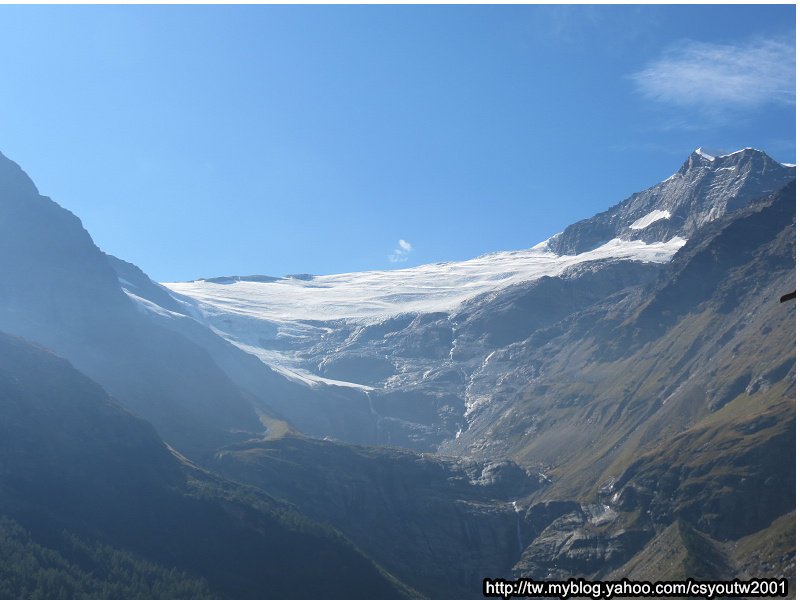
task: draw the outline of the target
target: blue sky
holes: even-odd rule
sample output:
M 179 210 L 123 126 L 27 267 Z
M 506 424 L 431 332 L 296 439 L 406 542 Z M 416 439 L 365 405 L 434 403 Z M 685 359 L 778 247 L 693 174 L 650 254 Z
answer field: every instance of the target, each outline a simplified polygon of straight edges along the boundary
M 494 250 L 526 248 L 672 174 L 697 145 L 731 151 L 748 146 L 764 149 L 781 162 L 795 162 L 795 6 L 416 6 L 0 6 L 3 34 L 0 38 L 0 150 L 29 172 L 41 191 L 78 215 L 101 249 L 135 263 L 160 282 L 233 274 L 325 273 L 403 267 L 429 262 L 466 259 Z

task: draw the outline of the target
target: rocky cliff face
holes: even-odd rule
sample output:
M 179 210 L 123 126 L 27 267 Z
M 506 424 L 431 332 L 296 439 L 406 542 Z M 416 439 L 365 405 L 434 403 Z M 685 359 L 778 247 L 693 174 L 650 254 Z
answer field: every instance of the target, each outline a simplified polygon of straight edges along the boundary
M 480 384 L 485 401 L 476 406 L 470 428 L 453 443 L 463 451 L 485 429 L 510 427 L 528 434 L 507 437 L 520 448 L 534 443 L 538 457 L 563 456 L 576 441 L 571 435 L 556 436 L 546 422 L 566 423 L 556 414 L 546 421 L 540 408 L 591 419 L 578 430 L 604 428 L 605 419 L 590 418 L 589 407 L 604 397 L 631 412 L 638 396 L 650 402 L 671 402 L 701 381 L 706 399 L 701 404 L 719 408 L 748 386 L 764 366 L 749 366 L 745 373 L 735 374 L 733 366 L 744 361 L 734 337 L 759 334 L 751 343 L 763 349 L 764 355 L 746 357 L 759 365 L 762 358 L 773 355 L 776 367 L 794 359 L 785 336 L 770 345 L 776 336 L 792 335 L 789 326 L 766 325 L 763 333 L 749 324 L 757 308 L 769 315 L 764 319 L 786 319 L 793 309 L 770 301 L 794 286 L 793 197 L 794 183 L 771 197 L 766 208 L 761 204 L 710 225 L 682 249 L 655 283 L 627 288 L 532 334 L 529 338 L 495 353 L 476 374 L 472 383 Z M 505 419 L 501 414 L 510 398 L 515 407 L 528 406 L 527 412 L 538 415 L 533 421 L 512 415 Z M 487 450 L 490 444 L 484 439 L 474 450 Z M 610 430 L 600 437 L 599 432 L 585 438 L 609 438 Z M 719 384 L 708 383 L 709 374 L 718 377 Z M 722 361 L 717 371 L 709 368 L 716 361 Z M 783 373 L 792 373 L 788 365 Z

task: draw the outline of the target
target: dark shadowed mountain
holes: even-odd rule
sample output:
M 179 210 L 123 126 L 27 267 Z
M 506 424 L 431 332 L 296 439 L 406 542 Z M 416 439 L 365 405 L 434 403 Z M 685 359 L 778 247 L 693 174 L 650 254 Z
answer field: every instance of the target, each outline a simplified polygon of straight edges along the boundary
M 543 485 L 537 474 L 527 472 L 512 461 L 485 462 L 424 455 L 406 450 L 348 445 L 341 443 L 309 439 L 290 434 L 274 439 L 233 445 L 219 453 L 213 467 L 228 477 L 251 484 L 290 501 L 316 520 L 336 527 L 392 572 L 432 598 L 462 598 L 480 596 L 480 583 L 487 573 L 509 577 L 528 533 L 514 500 L 526 497 Z
M 152 588 L 177 590 L 161 597 L 261 598 L 268 596 L 297 597 L 299 588 L 306 597 L 353 598 L 353 590 L 370 597 L 407 598 L 415 595 L 384 572 L 334 530 L 315 524 L 286 505 L 252 489 L 236 486 L 192 465 L 161 442 L 152 426 L 122 409 L 95 383 L 73 369 L 67 361 L 19 339 L 0 334 L 0 498 L 0 513 L 16 521 L 0 523 L 0 551 L 15 550 L 2 566 L 35 586 L 37 565 L 50 568 L 66 587 L 90 592 L 104 580 L 144 594 Z

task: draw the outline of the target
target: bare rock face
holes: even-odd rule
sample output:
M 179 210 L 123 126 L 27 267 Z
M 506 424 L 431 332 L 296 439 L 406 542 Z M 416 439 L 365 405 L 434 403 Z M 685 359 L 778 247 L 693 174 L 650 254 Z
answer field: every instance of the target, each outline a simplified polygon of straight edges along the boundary
M 517 575 L 539 579 L 567 580 L 579 573 L 588 576 L 608 571 L 627 562 L 652 536 L 652 530 L 641 528 L 624 528 L 614 523 L 618 515 L 609 505 L 584 505 L 556 519 L 541 532 L 522 554 L 514 570 Z

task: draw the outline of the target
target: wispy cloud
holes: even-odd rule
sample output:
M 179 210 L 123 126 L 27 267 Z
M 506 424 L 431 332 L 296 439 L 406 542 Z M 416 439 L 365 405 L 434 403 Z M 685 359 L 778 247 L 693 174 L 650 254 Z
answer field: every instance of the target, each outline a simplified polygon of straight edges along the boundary
M 401 263 L 408 260 L 408 256 L 413 249 L 411 244 L 403 239 L 399 239 L 397 245 L 397 246 L 388 257 L 388 260 L 393 263 Z
M 770 104 L 792 105 L 795 101 L 795 45 L 785 40 L 757 40 L 738 45 L 718 44 L 687 41 L 666 50 L 660 57 L 632 76 L 638 91 L 646 98 L 668 105 L 685 108 L 694 108 L 713 113 L 734 109 L 751 109 Z

